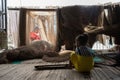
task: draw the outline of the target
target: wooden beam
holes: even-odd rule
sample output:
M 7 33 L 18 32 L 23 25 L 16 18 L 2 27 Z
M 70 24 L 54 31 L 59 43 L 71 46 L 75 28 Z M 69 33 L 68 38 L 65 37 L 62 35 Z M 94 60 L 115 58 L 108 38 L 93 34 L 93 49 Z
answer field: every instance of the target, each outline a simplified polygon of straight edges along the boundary
M 26 10 L 24 9 L 20 9 L 20 17 L 19 30 L 20 42 L 19 46 L 27 45 L 26 44 Z
M 23 9 L 33 11 L 48 11 L 46 12 L 51 11 L 56 11 L 58 9 L 40 9 L 28 8 L 22 8 Z M 21 8 L 8 8 L 8 10 L 20 10 Z

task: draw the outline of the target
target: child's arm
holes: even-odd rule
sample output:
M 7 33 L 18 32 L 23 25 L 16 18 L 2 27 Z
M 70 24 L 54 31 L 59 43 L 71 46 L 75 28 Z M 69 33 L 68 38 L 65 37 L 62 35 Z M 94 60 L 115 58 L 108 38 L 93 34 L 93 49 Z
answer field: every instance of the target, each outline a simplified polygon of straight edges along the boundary
M 95 51 L 90 48 L 88 48 L 90 52 L 93 56 L 94 58 L 95 56 Z
M 59 51 L 59 55 L 62 55 L 69 54 L 73 52 L 72 50 L 65 50 L 60 52 Z

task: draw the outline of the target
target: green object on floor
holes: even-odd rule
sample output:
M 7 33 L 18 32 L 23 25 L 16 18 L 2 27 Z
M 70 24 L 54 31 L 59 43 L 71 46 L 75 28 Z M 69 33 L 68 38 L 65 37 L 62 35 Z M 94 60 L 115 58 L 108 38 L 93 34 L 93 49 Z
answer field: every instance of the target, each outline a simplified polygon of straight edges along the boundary
M 101 58 L 97 56 L 94 57 L 94 62 L 97 63 L 102 63 L 104 60 Z
M 17 61 L 13 61 L 12 64 L 19 64 L 23 61 L 18 60 Z

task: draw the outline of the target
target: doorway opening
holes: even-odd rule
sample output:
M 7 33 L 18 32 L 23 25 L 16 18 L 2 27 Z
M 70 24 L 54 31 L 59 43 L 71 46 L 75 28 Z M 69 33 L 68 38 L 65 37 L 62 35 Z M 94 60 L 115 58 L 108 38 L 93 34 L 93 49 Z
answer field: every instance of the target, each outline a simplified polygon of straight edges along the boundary
M 33 41 L 30 39 L 31 35 L 30 33 L 37 27 L 39 28 L 39 33 L 37 35 L 41 38 L 38 40 L 44 40 L 54 45 L 55 45 L 57 29 L 57 25 L 56 22 L 57 24 L 56 20 L 57 22 L 56 17 L 56 12 L 54 11 L 27 11 L 26 16 L 27 17 L 26 20 L 26 36 L 27 34 L 26 39 L 26 44 L 29 44 Z

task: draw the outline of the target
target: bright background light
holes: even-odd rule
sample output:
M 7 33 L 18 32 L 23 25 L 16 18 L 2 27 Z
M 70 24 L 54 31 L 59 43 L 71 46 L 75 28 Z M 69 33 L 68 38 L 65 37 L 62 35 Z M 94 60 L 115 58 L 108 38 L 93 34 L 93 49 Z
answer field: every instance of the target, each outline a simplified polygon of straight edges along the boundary
M 91 5 L 102 4 L 110 2 L 115 3 L 116 2 L 120 2 L 120 0 L 7 0 L 7 6 L 10 7 L 19 7 L 23 6 L 27 7 L 31 6 L 36 7 L 40 6 L 38 7 L 52 6 L 62 6 L 77 5 Z

